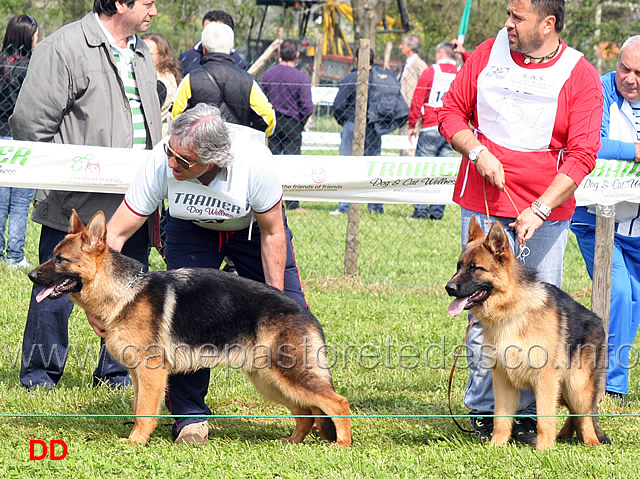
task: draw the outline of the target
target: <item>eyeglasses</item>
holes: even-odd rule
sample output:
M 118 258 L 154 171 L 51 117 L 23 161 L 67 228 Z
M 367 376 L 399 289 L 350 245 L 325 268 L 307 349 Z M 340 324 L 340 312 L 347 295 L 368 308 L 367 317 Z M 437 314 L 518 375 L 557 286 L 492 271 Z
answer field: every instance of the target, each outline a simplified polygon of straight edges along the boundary
M 170 147 L 168 141 L 164 146 L 164 150 L 167 157 L 173 157 L 181 168 L 187 170 L 196 165 L 200 163 L 196 161 L 191 162 L 180 155 L 176 152 Z

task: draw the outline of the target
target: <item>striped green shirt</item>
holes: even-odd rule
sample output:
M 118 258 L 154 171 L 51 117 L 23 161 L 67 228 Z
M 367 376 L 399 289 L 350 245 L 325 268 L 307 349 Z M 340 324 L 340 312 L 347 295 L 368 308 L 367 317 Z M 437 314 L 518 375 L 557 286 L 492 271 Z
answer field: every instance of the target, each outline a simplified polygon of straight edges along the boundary
M 145 149 L 147 145 L 147 134 L 145 124 L 145 120 L 138 88 L 133 67 L 133 51 L 134 43 L 129 41 L 128 48 L 122 49 L 111 45 L 118 71 L 123 83 L 126 97 L 129 101 L 133 127 L 133 148 L 138 149 Z

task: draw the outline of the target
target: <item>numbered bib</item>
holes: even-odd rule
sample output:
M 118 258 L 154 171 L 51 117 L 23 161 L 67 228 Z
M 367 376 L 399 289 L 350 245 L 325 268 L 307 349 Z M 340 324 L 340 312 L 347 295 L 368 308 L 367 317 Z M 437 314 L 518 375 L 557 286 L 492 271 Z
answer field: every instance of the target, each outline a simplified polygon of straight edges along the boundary
M 456 74 L 443 72 L 441 68 L 438 64 L 433 64 L 434 72 L 434 77 L 427 105 L 434 108 L 443 107 L 443 97 L 450 87 L 455 78 Z
M 478 114 L 479 130 L 492 141 L 504 147 L 517 151 L 543 151 L 548 150 L 554 127 L 559 93 L 583 54 L 568 47 L 555 64 L 547 68 L 528 69 L 518 66 L 511 57 L 506 28 L 502 28 L 492 48 L 488 63 L 478 77 Z

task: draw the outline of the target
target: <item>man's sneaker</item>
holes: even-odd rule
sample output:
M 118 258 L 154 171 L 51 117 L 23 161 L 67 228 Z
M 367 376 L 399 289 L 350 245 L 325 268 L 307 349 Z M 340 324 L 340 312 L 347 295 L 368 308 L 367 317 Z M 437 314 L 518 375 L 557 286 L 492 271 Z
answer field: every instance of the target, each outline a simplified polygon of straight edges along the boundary
M 626 395 L 624 394 L 606 390 L 605 393 L 617 406 L 624 407 L 629 407 L 631 404 Z
M 333 216 L 338 216 L 342 214 L 342 212 L 338 209 L 331 211 L 329 214 Z
M 209 426 L 208 421 L 188 424 L 181 429 L 179 434 L 174 443 L 180 445 L 183 444 L 206 444 L 208 440 Z
M 515 441 L 535 446 L 536 445 L 537 431 L 537 420 L 533 417 L 515 417 L 513 424 L 511 438 Z
M 7 265 L 14 268 L 19 268 L 30 269 L 33 267 L 27 262 L 26 258 L 24 258 L 19 262 L 12 262 L 8 260 L 6 262 Z
M 475 432 L 478 437 L 482 442 L 486 442 L 490 441 L 492 436 L 493 430 L 493 418 L 484 416 L 474 416 L 470 418 L 471 424 Z

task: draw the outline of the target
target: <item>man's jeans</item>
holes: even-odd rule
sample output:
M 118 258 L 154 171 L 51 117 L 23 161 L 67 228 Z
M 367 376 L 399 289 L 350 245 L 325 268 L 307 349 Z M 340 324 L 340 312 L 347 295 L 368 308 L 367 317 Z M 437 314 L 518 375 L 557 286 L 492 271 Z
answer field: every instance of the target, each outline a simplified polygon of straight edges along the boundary
M 29 208 L 36 190 L 32 189 L 9 187 L 0 187 L 0 259 L 5 258 L 5 231 L 8 218 L 8 236 L 6 244 L 6 260 L 10 263 L 19 263 L 25 258 L 24 248 L 27 229 Z
M 343 126 L 339 151 L 340 155 L 345 156 L 352 156 L 352 147 L 355 124 L 351 121 L 347 121 Z M 365 134 L 365 156 L 381 156 L 381 138 L 371 127 L 367 127 Z M 368 208 L 370 212 L 383 213 L 384 208 L 382 203 L 369 203 Z M 341 213 L 348 213 L 349 202 L 339 202 L 338 209 Z
M 449 144 L 440 134 L 436 128 L 432 130 L 424 130 L 419 133 L 418 141 L 416 147 L 416 156 L 425 157 L 453 157 L 456 153 Z M 440 220 L 444 216 L 445 205 L 414 204 L 414 209 L 413 218 L 420 218 Z

